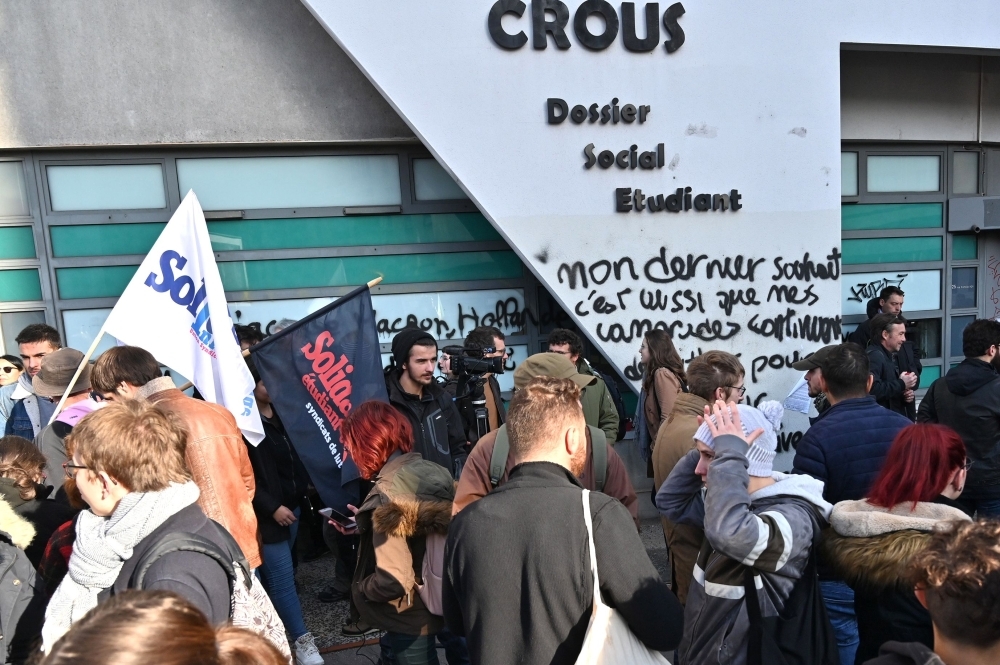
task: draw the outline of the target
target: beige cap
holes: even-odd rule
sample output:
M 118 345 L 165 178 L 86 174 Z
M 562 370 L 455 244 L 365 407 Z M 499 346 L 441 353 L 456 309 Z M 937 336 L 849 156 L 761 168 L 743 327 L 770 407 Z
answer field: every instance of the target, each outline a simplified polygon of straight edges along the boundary
M 578 373 L 576 366 L 565 356 L 557 353 L 546 352 L 533 355 L 521 362 L 514 372 L 514 389 L 523 389 L 531 379 L 540 376 L 545 376 L 563 379 L 570 379 L 582 389 L 597 382 L 596 376 Z
M 61 397 L 84 358 L 83 352 L 70 348 L 62 348 L 42 358 L 40 372 L 31 380 L 34 393 L 41 397 Z M 69 394 L 74 394 L 91 389 L 91 367 L 89 363 L 84 368 Z

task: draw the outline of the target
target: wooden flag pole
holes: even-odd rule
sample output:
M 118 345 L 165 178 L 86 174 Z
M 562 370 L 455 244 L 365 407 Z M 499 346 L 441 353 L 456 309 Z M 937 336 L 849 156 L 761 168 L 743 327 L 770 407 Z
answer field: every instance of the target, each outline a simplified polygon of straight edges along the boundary
M 105 328 L 103 324 L 97 335 L 89 348 L 85 354 L 81 362 L 64 392 L 59 402 L 48 423 L 52 424 L 63 408 L 71 390 L 87 365 L 91 356 L 92 356 L 105 333 Z

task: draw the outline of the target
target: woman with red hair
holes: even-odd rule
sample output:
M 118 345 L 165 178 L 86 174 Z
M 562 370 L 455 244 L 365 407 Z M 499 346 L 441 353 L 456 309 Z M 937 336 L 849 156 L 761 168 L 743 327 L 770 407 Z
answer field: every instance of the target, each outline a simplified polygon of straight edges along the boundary
M 965 447 L 961 438 L 948 427 L 932 424 L 913 424 L 900 431 L 888 452 L 885 463 L 866 499 L 859 501 L 844 501 L 835 505 L 823 549 L 830 563 L 855 591 L 855 605 L 860 640 L 855 663 L 863 663 L 878 656 L 879 647 L 887 641 L 920 642 L 933 649 L 933 631 L 930 616 L 915 596 L 908 572 L 910 562 L 927 544 L 936 530 L 953 521 L 972 521 L 956 501 L 964 488 L 968 466 Z
M 424 561 L 429 536 L 438 536 L 437 544 L 442 544 L 450 523 L 455 490 L 453 478 L 447 469 L 412 452 L 413 434 L 410 422 L 390 405 L 377 401 L 368 401 L 355 408 L 342 423 L 340 433 L 347 454 L 353 459 L 362 477 L 374 481 L 374 486 L 357 511 L 357 530 L 360 536 L 357 565 L 352 586 L 352 598 L 361 618 L 371 625 L 387 631 L 388 641 L 398 663 L 438 663 L 434 638 L 444 627 L 443 618 L 429 593 L 435 584 L 423 579 Z M 347 532 L 335 522 L 330 523 L 340 531 Z

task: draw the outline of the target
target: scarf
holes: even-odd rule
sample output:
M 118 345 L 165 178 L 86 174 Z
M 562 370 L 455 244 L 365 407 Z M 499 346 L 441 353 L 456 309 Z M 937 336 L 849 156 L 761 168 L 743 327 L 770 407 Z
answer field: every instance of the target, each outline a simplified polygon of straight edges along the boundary
M 646 392 L 644 388 L 640 392 L 637 408 L 633 422 L 633 429 L 637 446 L 643 461 L 649 461 L 651 454 L 651 439 L 647 425 L 645 411 Z
M 76 538 L 68 564 L 68 572 L 54 593 L 47 607 L 42 633 L 44 653 L 48 653 L 56 641 L 69 630 L 70 626 L 98 604 L 98 593 L 114 584 L 125 562 L 132 556 L 135 546 L 172 516 L 198 500 L 199 488 L 193 481 L 172 484 L 163 490 L 155 492 L 131 492 L 121 499 L 113 514 L 107 518 L 96 516 L 90 510 L 80 513 L 76 526 Z

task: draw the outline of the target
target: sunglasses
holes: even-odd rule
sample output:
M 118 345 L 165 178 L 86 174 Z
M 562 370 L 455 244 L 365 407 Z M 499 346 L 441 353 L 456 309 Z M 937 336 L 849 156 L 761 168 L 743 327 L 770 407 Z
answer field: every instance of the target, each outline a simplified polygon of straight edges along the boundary
M 10 374 L 11 372 L 18 371 L 22 371 L 17 368 L 17 367 L 10 365 L 6 365 L 8 366 L 0 367 L 0 371 L 2 371 L 6 374 Z

